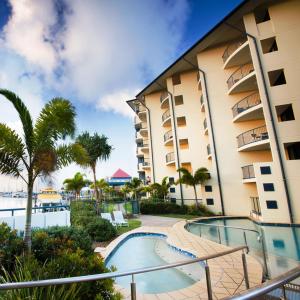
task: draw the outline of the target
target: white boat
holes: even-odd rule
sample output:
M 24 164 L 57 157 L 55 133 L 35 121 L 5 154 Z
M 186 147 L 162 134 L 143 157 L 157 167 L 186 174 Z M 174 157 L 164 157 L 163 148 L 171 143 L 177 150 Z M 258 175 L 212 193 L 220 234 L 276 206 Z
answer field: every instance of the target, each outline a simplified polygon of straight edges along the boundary
M 37 206 L 40 207 L 52 207 L 54 208 L 49 210 L 55 210 L 56 205 L 57 206 L 66 205 L 68 204 L 66 200 L 64 200 L 60 194 L 55 190 L 51 187 L 47 187 L 47 188 L 42 189 L 40 193 L 38 194 L 37 199 Z M 62 208 L 59 208 L 59 210 L 62 210 Z

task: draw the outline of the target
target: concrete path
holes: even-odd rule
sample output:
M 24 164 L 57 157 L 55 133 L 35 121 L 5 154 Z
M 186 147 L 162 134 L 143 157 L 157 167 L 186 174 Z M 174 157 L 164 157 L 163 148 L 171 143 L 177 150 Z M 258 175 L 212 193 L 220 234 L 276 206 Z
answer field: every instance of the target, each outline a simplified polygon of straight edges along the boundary
M 142 226 L 147 226 L 170 227 L 177 223 L 178 222 L 183 220 L 184 219 L 176 218 L 164 217 L 158 216 L 144 215 L 140 215 L 139 218 L 142 222 Z

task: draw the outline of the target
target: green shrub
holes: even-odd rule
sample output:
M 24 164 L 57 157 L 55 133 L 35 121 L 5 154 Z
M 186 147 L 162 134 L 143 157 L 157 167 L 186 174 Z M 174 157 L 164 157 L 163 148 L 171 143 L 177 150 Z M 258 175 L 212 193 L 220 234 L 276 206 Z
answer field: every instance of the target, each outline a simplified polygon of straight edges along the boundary
M 101 242 L 104 241 L 108 241 L 110 240 L 117 235 L 117 232 L 114 226 L 107 220 L 99 218 L 96 217 L 91 220 L 90 221 L 86 226 L 86 230 L 88 234 L 89 234 L 93 241 Z
M 22 239 L 23 238 L 21 238 L 17 236 L 17 232 L 16 230 L 12 230 L 6 223 L 1 223 L 0 226 L 0 266 L 8 270 L 12 270 L 15 264 L 15 258 L 23 253 L 25 249 L 25 245 Z M 0 269 L 0 274 L 1 272 L 1 267 Z
M 194 205 L 188 206 L 188 214 L 198 216 L 212 216 L 215 214 L 209 210 L 207 206 L 203 204 L 199 204 L 198 208 L 194 203 Z
M 140 205 L 140 210 L 142 214 L 186 214 L 187 212 L 187 205 L 181 206 L 174 203 L 164 202 L 150 202 L 146 201 L 148 202 L 141 202 Z

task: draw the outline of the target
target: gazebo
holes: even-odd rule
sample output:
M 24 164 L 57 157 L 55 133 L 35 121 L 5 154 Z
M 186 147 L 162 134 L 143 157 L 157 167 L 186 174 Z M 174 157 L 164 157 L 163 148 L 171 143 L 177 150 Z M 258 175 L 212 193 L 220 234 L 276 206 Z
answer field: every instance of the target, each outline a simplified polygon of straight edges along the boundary
M 107 181 L 110 186 L 116 187 L 125 185 L 126 182 L 130 182 L 132 178 L 130 175 L 121 169 L 119 168 Z

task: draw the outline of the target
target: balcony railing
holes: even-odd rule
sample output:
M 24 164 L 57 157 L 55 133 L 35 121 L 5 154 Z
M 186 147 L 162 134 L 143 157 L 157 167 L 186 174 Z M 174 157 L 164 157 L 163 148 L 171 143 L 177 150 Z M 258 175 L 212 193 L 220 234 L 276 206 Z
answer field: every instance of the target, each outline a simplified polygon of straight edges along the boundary
M 203 124 L 204 130 L 208 129 L 207 128 L 207 120 L 205 118 Z
M 147 123 L 146 122 L 142 122 L 141 124 L 140 122 L 140 127 L 138 128 L 143 129 L 147 129 Z
M 164 112 L 162 116 L 162 122 L 163 122 L 170 117 L 170 110 L 168 110 Z
M 207 146 L 207 154 L 210 155 L 211 155 L 211 148 L 209 143 Z
M 169 152 L 171 153 L 166 154 L 166 163 L 172 162 L 175 161 L 175 157 L 174 152 Z
M 235 117 L 239 114 L 261 103 L 261 101 L 259 93 L 256 92 L 244 98 L 237 103 L 232 108 L 233 117 Z
M 246 64 L 244 65 L 243 65 L 239 68 L 231 75 L 227 81 L 228 89 L 229 89 L 235 84 L 243 78 L 249 74 L 254 71 L 254 69 L 253 64 Z
M 142 160 L 142 166 L 150 166 L 150 159 L 146 158 L 145 157 L 143 162 Z
M 255 178 L 254 168 L 253 165 L 246 165 L 248 166 L 243 166 L 242 169 L 243 179 L 248 179 Z
M 248 144 L 261 141 L 266 140 L 269 138 L 266 126 L 265 125 L 248 131 L 243 133 L 238 136 L 237 137 L 238 148 Z
M 146 108 L 141 104 L 139 104 L 137 108 L 137 112 L 136 110 L 137 113 L 143 112 L 146 112 Z
M 173 138 L 173 134 L 172 130 L 170 130 L 164 134 L 164 142 L 165 142 Z
M 248 40 L 244 39 L 242 40 L 240 40 L 230 44 L 227 46 L 222 56 L 223 60 L 224 64 L 225 63 L 229 56 L 234 52 L 243 44 Z
M 163 91 L 160 97 L 160 102 L 162 103 L 169 95 L 167 91 Z
M 203 94 L 202 96 L 201 94 L 200 101 L 201 106 L 202 106 L 204 102 L 203 98 Z

